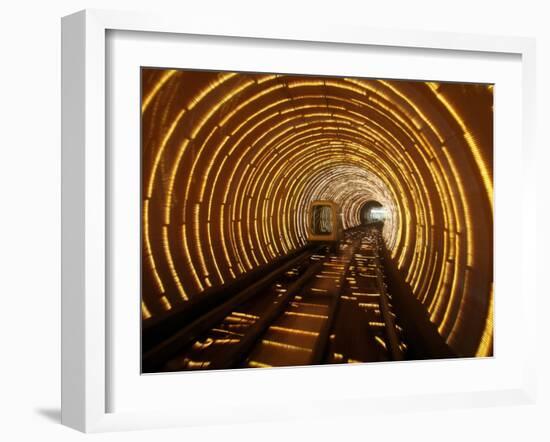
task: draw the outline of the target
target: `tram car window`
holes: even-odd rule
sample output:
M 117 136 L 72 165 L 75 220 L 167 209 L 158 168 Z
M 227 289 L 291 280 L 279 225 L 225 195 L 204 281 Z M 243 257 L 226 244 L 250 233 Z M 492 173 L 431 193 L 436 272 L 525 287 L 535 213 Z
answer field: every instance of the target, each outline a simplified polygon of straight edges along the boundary
M 310 206 L 308 220 L 308 242 L 315 243 L 321 242 L 325 243 L 335 244 L 343 238 L 342 219 L 339 205 L 332 201 L 313 201 Z
M 328 235 L 332 233 L 333 229 L 333 213 L 331 205 L 317 205 L 312 208 L 312 228 L 313 234 L 318 235 Z

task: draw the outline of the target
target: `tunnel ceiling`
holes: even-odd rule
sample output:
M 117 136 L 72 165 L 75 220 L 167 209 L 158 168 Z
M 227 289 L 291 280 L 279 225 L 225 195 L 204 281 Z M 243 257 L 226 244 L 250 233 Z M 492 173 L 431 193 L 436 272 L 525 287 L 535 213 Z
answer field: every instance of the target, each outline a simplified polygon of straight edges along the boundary
M 390 251 L 416 296 L 443 337 L 460 354 L 486 354 L 492 338 L 492 86 L 443 83 L 151 69 L 142 69 L 142 165 L 143 261 L 142 308 L 144 318 L 160 315 L 177 305 L 231 281 L 249 271 L 303 246 L 306 241 L 306 216 L 310 201 L 318 199 L 335 200 L 341 204 L 345 229 L 360 224 L 362 205 L 376 199 L 389 211 L 383 232 Z

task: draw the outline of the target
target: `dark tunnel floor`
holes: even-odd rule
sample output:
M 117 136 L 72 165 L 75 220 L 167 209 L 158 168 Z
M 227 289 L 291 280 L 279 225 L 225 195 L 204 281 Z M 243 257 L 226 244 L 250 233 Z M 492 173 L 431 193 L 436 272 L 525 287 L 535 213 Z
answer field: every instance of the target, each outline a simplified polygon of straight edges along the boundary
M 385 292 L 384 271 L 379 255 L 382 240 L 379 229 L 372 227 L 364 227 L 347 232 L 334 253 L 312 253 L 302 262 L 290 270 L 268 288 L 232 310 L 222 321 L 204 333 L 189 346 L 175 355 L 163 366 L 161 371 L 226 368 L 265 367 L 384 361 L 402 358 L 407 347 L 401 333 L 402 329 L 395 321 L 390 295 Z

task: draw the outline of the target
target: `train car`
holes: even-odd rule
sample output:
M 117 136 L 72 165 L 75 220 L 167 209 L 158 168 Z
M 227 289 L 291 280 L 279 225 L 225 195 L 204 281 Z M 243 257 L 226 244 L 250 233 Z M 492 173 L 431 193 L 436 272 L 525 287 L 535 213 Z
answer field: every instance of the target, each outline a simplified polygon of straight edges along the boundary
M 342 215 L 339 205 L 332 201 L 316 200 L 311 203 L 308 214 L 308 235 L 307 240 L 311 243 L 328 243 L 335 246 L 343 237 Z

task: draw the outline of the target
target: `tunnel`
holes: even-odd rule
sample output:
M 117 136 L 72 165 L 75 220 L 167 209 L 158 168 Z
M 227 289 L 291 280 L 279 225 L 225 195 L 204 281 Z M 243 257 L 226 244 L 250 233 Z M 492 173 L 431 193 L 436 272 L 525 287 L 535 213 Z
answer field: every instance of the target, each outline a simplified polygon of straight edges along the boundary
M 291 273 L 308 273 L 313 259 L 326 260 L 327 265 L 372 276 L 384 298 L 375 310 L 396 325 L 402 359 L 493 356 L 493 85 L 444 82 L 141 68 L 142 241 L 142 273 L 141 290 L 142 348 L 155 372 L 166 366 L 156 362 L 217 341 L 207 331 L 216 328 L 214 314 L 230 302 L 226 315 L 236 314 L 236 301 L 280 267 Z M 309 238 L 310 207 L 317 201 L 331 201 L 339 210 L 335 215 L 344 235 L 335 243 L 344 252 L 354 247 L 346 262 L 317 247 Z M 364 318 L 351 303 L 353 289 L 347 294 L 334 294 L 336 318 L 326 330 L 325 353 L 339 335 L 335 331 L 338 315 L 350 314 L 348 323 L 359 324 Z M 352 288 L 356 278 L 347 274 L 335 283 L 340 291 L 345 283 Z M 218 340 L 228 346 L 246 340 L 246 335 L 233 339 L 229 334 Z M 308 267 L 294 261 L 307 249 L 310 254 Z M 272 281 L 275 290 L 283 291 L 296 285 Z M 378 339 L 387 349 L 393 336 Z M 263 315 L 249 315 L 252 321 L 263 321 Z M 209 361 L 196 362 L 199 368 L 208 368 Z M 327 360 L 338 361 L 335 350 Z M 265 287 L 253 295 L 261 299 Z M 236 318 L 246 320 L 247 314 L 241 312 Z
M 375 200 L 371 200 L 364 203 L 361 209 L 361 223 L 366 225 L 367 224 L 375 222 L 384 222 L 387 216 L 386 210 L 382 204 Z

